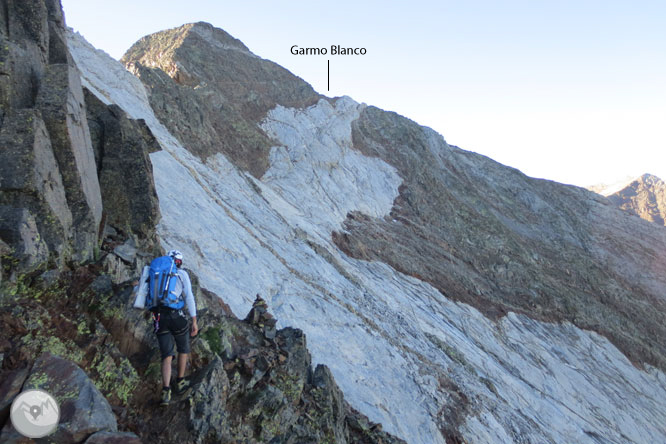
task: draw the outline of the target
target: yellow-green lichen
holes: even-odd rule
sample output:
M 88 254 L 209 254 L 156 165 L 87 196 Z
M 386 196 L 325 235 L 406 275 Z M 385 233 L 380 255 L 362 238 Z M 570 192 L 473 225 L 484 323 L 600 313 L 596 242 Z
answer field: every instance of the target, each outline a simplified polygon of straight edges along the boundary
M 303 385 L 304 381 L 297 375 L 293 375 L 288 373 L 280 372 L 275 377 L 275 387 L 279 389 L 285 396 L 289 402 L 294 402 L 299 399 L 303 389 Z
M 53 355 L 58 356 L 76 363 L 80 363 L 83 359 L 83 351 L 71 341 L 67 340 L 63 340 L 57 337 L 42 335 L 33 331 L 22 338 L 22 344 L 36 356 L 42 353 L 47 352 Z
M 87 320 L 83 319 L 77 325 L 77 332 L 79 336 L 83 336 L 88 335 L 91 333 Z
M 121 402 L 125 404 L 131 396 L 139 381 L 138 374 L 126 358 L 120 357 L 118 365 L 108 354 L 102 354 L 92 365 L 93 381 L 100 391 L 106 395 L 114 396 L 118 398 Z

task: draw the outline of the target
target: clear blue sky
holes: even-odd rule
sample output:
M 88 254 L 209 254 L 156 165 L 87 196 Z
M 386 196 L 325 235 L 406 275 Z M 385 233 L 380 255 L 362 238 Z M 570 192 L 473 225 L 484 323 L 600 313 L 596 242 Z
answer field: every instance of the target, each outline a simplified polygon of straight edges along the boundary
M 666 1 L 586 1 L 425 1 L 310 1 L 138 0 L 62 0 L 68 25 L 78 31 L 94 45 L 118 59 L 131 44 L 146 34 L 196 21 L 207 21 L 242 40 L 257 55 L 275 61 L 312 84 L 318 92 L 331 96 L 348 95 L 358 101 L 397 112 L 440 132 L 450 144 L 481 153 L 533 176 L 582 186 L 649 172 L 666 179 Z M 294 44 L 304 47 L 329 47 L 333 44 L 367 48 L 366 56 L 293 56 L 288 49 Z M 331 60 L 330 92 L 327 88 L 326 63 Z

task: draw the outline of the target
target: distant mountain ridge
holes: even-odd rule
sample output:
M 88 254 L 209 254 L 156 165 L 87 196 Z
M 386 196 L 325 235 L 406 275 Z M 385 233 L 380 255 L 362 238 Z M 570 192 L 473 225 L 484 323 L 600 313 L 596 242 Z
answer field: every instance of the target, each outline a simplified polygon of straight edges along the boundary
M 644 219 L 662 225 L 666 225 L 666 183 L 658 177 L 650 174 L 645 174 L 640 177 L 630 182 L 626 186 L 619 190 L 607 195 L 608 199 L 614 204 L 620 208 Z

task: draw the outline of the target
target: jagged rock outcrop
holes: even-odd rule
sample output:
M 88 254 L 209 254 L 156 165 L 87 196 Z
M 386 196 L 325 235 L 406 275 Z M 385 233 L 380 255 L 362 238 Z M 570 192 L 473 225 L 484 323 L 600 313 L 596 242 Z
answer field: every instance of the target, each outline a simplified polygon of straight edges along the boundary
M 3 209 L 3 220 L 24 228 L 17 230 L 5 225 L 2 231 L 3 241 L 13 250 L 10 254 L 24 272 L 48 266 L 62 266 L 69 258 L 80 261 L 92 259 L 97 248 L 102 211 L 101 197 L 85 114 L 80 76 L 67 50 L 63 17 L 59 0 L 10 1 L 2 1 L 2 26 L 0 30 L 0 113 L 3 168 L 0 185 L 0 203 Z
M 162 443 L 183 442 L 209 443 L 216 442 L 289 442 L 402 443 L 347 405 L 328 368 L 319 365 L 313 372 L 305 338 L 301 331 L 290 328 L 276 331 L 264 328 L 272 319 L 264 304 L 261 316 L 245 321 L 227 315 L 220 305 L 218 297 L 195 286 L 202 332 L 193 342 L 191 389 L 184 395 L 174 395 L 173 404 L 164 409 L 157 405 L 160 383 L 160 358 L 153 332 L 144 312 L 131 308 L 131 285 L 113 285 L 109 277 L 101 274 L 101 263 L 80 268 L 43 290 L 28 282 L 14 295 L 2 293 L 0 315 L 4 328 L 0 335 L 0 351 L 3 357 L 0 391 L 0 418 L 5 426 L 2 438 L 22 442 L 7 420 L 9 403 L 23 388 L 41 388 L 53 394 L 62 408 L 61 422 L 54 442 L 140 442 Z M 118 428 L 136 433 L 117 432 Z
M 102 203 L 94 156 L 92 149 L 84 105 L 83 92 L 77 67 L 69 64 L 49 64 L 46 69 L 39 88 L 36 105 L 41 111 L 52 142 L 53 149 L 63 178 L 68 203 L 72 211 L 73 221 L 77 228 L 73 234 L 73 256 L 76 261 L 91 259 L 98 244 L 99 231 L 102 217 Z
M 133 45 L 121 59 L 148 87 L 150 102 L 158 118 L 190 151 L 204 159 L 221 152 L 238 166 L 260 178 L 268 167 L 268 155 L 272 142 L 256 124 L 277 104 L 289 107 L 304 107 L 314 104 L 321 97 L 306 83 L 275 63 L 257 57 L 240 41 L 207 23 L 200 22 L 146 36 Z
M 92 145 L 95 156 L 105 214 L 105 222 L 114 229 L 123 233 L 125 237 L 136 236 L 138 245 L 144 250 L 157 252 L 158 241 L 155 236 L 155 227 L 159 220 L 159 209 L 149 154 L 161 149 L 145 122 L 131 119 L 116 105 L 106 105 L 85 89 L 85 96 L 88 123 L 91 130 Z M 131 257 L 126 256 L 122 258 L 131 263 Z
M 627 184 L 624 188 L 606 196 L 612 203 L 622 209 L 638 216 L 646 220 L 662 225 L 666 225 L 666 183 L 661 179 L 650 174 L 646 174 Z

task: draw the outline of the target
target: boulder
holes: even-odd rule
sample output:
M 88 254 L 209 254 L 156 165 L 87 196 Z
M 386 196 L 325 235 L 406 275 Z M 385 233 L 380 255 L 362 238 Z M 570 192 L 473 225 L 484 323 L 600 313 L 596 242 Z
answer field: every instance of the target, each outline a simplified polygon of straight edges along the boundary
M 85 95 L 87 114 L 98 171 L 103 203 L 108 224 L 128 235 L 135 234 L 140 240 L 148 240 L 149 246 L 138 245 L 144 249 L 154 249 L 158 244 L 155 238 L 155 227 L 160 217 L 158 200 L 153 178 L 152 164 L 148 154 L 161 149 L 144 121 L 130 119 L 117 105 L 106 105 L 86 89 Z M 129 263 L 133 262 L 137 245 L 129 245 L 114 252 Z
M 75 260 L 82 262 L 93 258 L 97 247 L 102 215 L 102 200 L 94 156 L 92 148 L 79 72 L 74 66 L 67 64 L 54 64 L 47 67 L 38 92 L 36 106 L 40 109 L 49 134 L 65 187 L 67 200 L 72 212 L 75 227 L 73 243 Z
M 24 209 L 33 215 L 40 241 L 63 262 L 67 257 L 66 251 L 72 226 L 72 215 L 67 203 L 65 189 L 46 128 L 38 110 L 21 110 L 7 116 L 0 132 L 0 204 L 17 209 Z M 18 249 L 19 245 L 15 243 L 20 237 L 13 236 L 14 242 L 4 239 L 11 247 Z M 37 259 L 32 259 L 27 262 L 34 263 Z M 14 231 L 18 230 L 18 225 L 14 225 Z
M 114 284 L 119 284 L 136 278 L 136 270 L 131 269 L 120 257 L 113 254 L 107 254 L 102 261 L 103 271 L 110 276 Z
M 228 437 L 228 412 L 226 408 L 226 404 L 229 393 L 229 381 L 221 359 L 216 356 L 203 371 L 201 371 L 193 381 L 193 389 L 192 396 L 193 404 L 189 413 L 189 424 L 197 443 L 203 442 L 206 437 L 213 438 L 216 442 L 223 441 Z
M 109 404 L 83 370 L 73 363 L 60 357 L 45 353 L 38 358 L 33 367 L 30 375 L 23 386 L 23 390 L 34 389 L 40 389 L 46 391 L 57 399 L 60 409 L 60 420 L 57 430 L 49 437 L 55 442 L 81 442 L 93 433 L 100 431 L 117 432 L 117 421 Z
M 137 248 L 132 238 L 129 238 L 127 242 L 114 248 L 113 253 L 122 259 L 129 264 L 133 264 L 136 258 L 137 252 Z

